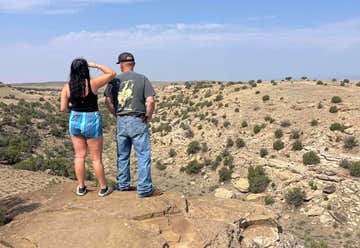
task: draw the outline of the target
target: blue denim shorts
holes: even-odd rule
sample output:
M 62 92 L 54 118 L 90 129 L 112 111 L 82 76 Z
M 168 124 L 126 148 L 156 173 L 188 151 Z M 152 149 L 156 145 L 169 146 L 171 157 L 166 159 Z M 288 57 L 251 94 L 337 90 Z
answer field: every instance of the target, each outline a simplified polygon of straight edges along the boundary
M 70 136 L 82 136 L 86 138 L 95 138 L 100 137 L 103 135 L 102 128 L 102 118 L 100 112 L 83 112 L 71 111 L 69 119 L 69 130 Z

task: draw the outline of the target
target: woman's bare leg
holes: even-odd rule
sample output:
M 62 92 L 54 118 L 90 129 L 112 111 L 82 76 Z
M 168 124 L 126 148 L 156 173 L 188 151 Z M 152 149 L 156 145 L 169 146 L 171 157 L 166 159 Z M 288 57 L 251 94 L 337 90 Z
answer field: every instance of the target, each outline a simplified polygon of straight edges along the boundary
M 105 178 L 104 167 L 102 161 L 103 141 L 103 137 L 97 137 L 99 138 L 87 139 L 87 143 L 92 161 L 95 174 L 99 182 L 100 186 L 103 189 L 107 187 Z
M 75 163 L 75 173 L 78 181 L 78 185 L 81 187 L 85 187 L 85 176 L 86 172 L 85 165 L 85 161 L 87 149 L 86 139 L 84 137 L 80 136 L 74 136 L 71 138 L 73 143 L 75 154 L 74 165 Z

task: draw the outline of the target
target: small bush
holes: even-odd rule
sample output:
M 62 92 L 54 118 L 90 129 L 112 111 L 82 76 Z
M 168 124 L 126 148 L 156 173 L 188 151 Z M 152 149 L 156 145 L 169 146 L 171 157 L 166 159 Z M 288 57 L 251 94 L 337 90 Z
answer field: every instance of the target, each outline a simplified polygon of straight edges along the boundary
M 248 125 L 247 121 L 242 121 L 241 126 L 242 127 L 244 128 L 248 126 Z
M 348 169 L 350 168 L 352 164 L 351 161 L 350 161 L 346 159 L 342 159 L 339 164 L 339 166 L 343 168 Z
M 200 163 L 196 160 L 191 160 L 193 161 L 190 161 L 186 167 L 183 167 L 179 170 L 184 171 L 188 174 L 198 174 L 200 172 L 204 165 Z
M 158 160 L 155 165 L 158 170 L 164 170 L 168 167 L 162 163 L 162 162 Z
M 2 207 L 0 207 L 0 226 L 3 225 L 7 224 L 6 223 L 6 208 Z
M 360 177 L 360 161 L 356 161 L 358 162 L 353 162 L 350 167 L 350 175 L 356 177 Z
M 240 111 L 239 108 L 235 108 L 234 112 L 235 111 L 237 113 L 241 112 Z
M 320 159 L 317 154 L 313 151 L 308 151 L 310 152 L 306 152 L 303 156 L 303 163 L 304 165 L 308 165 L 319 164 L 320 163 Z
M 219 172 L 219 182 L 223 182 L 228 181 L 231 179 L 232 171 L 232 170 L 226 167 L 222 167 L 219 171 L 218 174 Z
M 338 110 L 337 106 L 331 106 L 329 110 L 330 113 L 337 113 L 338 111 Z
M 330 130 L 333 131 L 340 131 L 342 132 L 348 128 L 344 125 L 336 122 L 337 123 L 332 123 L 330 127 Z
M 260 125 L 256 124 L 253 129 L 254 134 L 256 134 L 260 132 L 264 127 L 265 129 L 265 125 L 264 124 Z
M 357 85 L 356 86 L 360 87 L 360 82 L 359 82 L 355 84 Z
M 284 148 L 284 142 L 282 142 L 282 141 L 278 139 L 279 140 L 276 140 L 273 144 L 273 149 L 278 151 Z
M 264 120 L 270 123 L 273 123 L 275 121 L 271 116 L 267 115 L 268 116 L 265 116 Z
M 275 203 L 275 202 L 274 198 L 270 196 L 266 196 L 264 200 L 265 205 L 271 205 Z
M 318 80 L 316 84 L 319 85 L 323 85 L 324 83 L 320 80 Z
M 295 151 L 299 151 L 303 149 L 303 146 L 301 141 L 300 140 L 296 140 L 293 144 L 292 146 L 292 150 Z
M 169 152 L 169 156 L 171 157 L 175 157 L 177 154 L 175 150 L 176 149 L 171 148 Z
M 228 136 L 226 143 L 226 147 L 229 148 L 233 147 L 234 143 L 234 141 L 229 137 Z
M 344 140 L 344 148 L 348 150 L 350 150 L 357 146 L 358 146 L 358 142 L 356 138 L 353 136 L 347 136 Z
M 201 149 L 202 152 L 207 152 L 208 151 L 208 147 L 206 142 L 204 142 L 200 145 L 202 146 Z
M 285 195 L 285 199 L 287 203 L 288 204 L 293 206 L 298 207 L 303 203 L 305 196 L 305 191 L 304 191 L 299 188 L 293 188 L 289 190 L 288 190 L 286 194 Z
M 262 158 L 267 156 L 268 154 L 268 150 L 265 148 L 261 148 L 260 151 L 260 157 L 262 157 Z
M 337 96 L 333 96 L 331 100 L 331 103 L 336 103 L 334 104 L 341 103 L 342 101 L 341 97 Z
M 267 187 L 270 181 L 265 172 L 264 168 L 261 166 L 259 165 L 255 167 L 251 166 L 250 166 L 248 170 L 249 190 L 250 192 L 255 193 L 260 193 L 264 191 Z
M 198 153 L 201 149 L 200 145 L 198 141 L 193 141 L 189 143 L 187 150 L 187 154 L 194 154 Z
M 228 121 L 224 121 L 223 125 L 226 129 L 227 128 L 232 124 Z
M 317 106 L 318 109 L 322 109 L 323 107 L 323 105 L 320 101 Z
M 276 129 L 274 133 L 275 138 L 279 139 L 280 138 L 283 136 L 283 132 L 282 129 Z
M 241 148 L 245 147 L 245 141 L 241 138 L 237 138 L 235 142 L 237 147 L 237 148 Z
M 318 124 L 318 120 L 314 119 L 312 119 L 310 123 L 312 127 L 313 126 L 317 126 Z
M 281 126 L 284 127 L 289 127 L 291 124 L 289 120 L 284 120 L 281 122 Z
M 299 139 L 301 134 L 301 130 L 295 129 L 294 128 L 291 132 L 290 137 L 292 139 Z
M 263 102 L 269 101 L 270 100 L 270 96 L 268 95 L 264 95 L 262 98 Z

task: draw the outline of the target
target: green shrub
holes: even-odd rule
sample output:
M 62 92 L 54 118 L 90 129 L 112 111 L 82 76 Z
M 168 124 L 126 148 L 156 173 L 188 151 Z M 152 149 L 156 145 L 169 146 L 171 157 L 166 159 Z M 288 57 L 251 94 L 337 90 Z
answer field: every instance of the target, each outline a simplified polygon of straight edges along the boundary
M 200 172 L 204 165 L 200 163 L 196 160 L 191 160 L 193 161 L 190 161 L 186 167 L 181 167 L 180 171 L 184 171 L 188 174 L 198 174 Z
M 268 154 L 268 150 L 265 148 L 261 148 L 260 151 L 260 157 L 262 157 L 262 158 L 267 156 Z
M 318 109 L 322 109 L 323 107 L 323 105 L 320 101 L 317 106 Z
M 350 168 L 352 164 L 352 162 L 346 159 L 343 159 L 339 162 L 339 166 L 346 169 L 350 169 Z
M 260 193 L 264 191 L 267 187 L 270 181 L 269 179 L 265 173 L 265 171 L 263 167 L 259 165 L 255 166 L 257 167 L 250 166 L 248 170 L 248 171 L 249 191 L 253 193 Z
M 290 137 L 292 139 L 299 139 L 301 134 L 301 130 L 295 129 L 294 128 L 291 132 Z
M 323 85 L 324 83 L 320 80 L 318 80 L 316 84 L 319 85 Z
M 193 138 L 194 136 L 194 131 L 193 133 L 192 129 L 188 128 L 190 129 L 186 129 L 184 132 L 185 139 L 186 138 Z
M 289 120 L 283 120 L 280 125 L 283 127 L 289 127 L 291 124 Z
M 331 100 L 331 103 L 336 103 L 334 104 L 341 103 L 342 101 L 341 97 L 337 96 L 333 96 Z
M 280 138 L 283 136 L 283 132 L 282 129 L 276 129 L 274 133 L 275 138 L 279 139 Z
M 241 148 L 245 147 L 245 141 L 241 138 L 237 138 L 235 142 L 237 147 L 237 148 Z
M 6 215 L 7 211 L 5 207 L 0 207 L 0 226 L 3 225 L 7 224 L 6 223 Z
M 348 128 L 344 125 L 336 122 L 337 123 L 332 123 L 330 127 L 330 130 L 333 131 L 340 131 L 342 132 Z
M 273 144 L 273 149 L 278 151 L 284 148 L 284 142 L 282 142 L 282 141 L 278 139 L 279 140 L 276 140 Z
M 226 129 L 227 128 L 232 124 L 228 121 L 224 121 L 223 125 Z
M 313 126 L 317 126 L 318 124 L 318 120 L 314 119 L 312 119 L 310 123 L 312 127 Z
M 218 173 L 219 175 L 219 182 L 223 182 L 228 181 L 231 179 L 232 171 L 232 170 L 226 167 L 222 167 L 219 171 Z
M 216 96 L 215 101 L 217 101 L 218 102 L 223 100 L 223 95 L 220 94 Z
M 234 143 L 234 141 L 229 137 L 228 136 L 226 143 L 226 147 L 229 148 L 233 147 Z
M 296 140 L 292 145 L 292 150 L 295 151 L 299 151 L 303 149 L 303 146 L 301 141 L 300 140 Z
M 360 177 L 360 161 L 356 161 L 358 162 L 352 162 L 351 166 L 350 167 L 350 175 L 356 177 Z
M 155 165 L 158 170 L 164 170 L 168 167 L 162 163 L 162 162 L 158 160 Z
M 322 240 L 318 242 L 308 237 L 305 239 L 304 248 L 327 248 L 328 246 L 326 241 Z
M 268 95 L 264 95 L 262 98 L 263 102 L 269 101 L 270 100 L 270 96 Z
M 199 142 L 197 141 L 191 141 L 188 146 L 187 149 L 187 154 L 195 154 L 199 152 L 200 150 L 201 152 L 201 147 Z
M 337 113 L 338 111 L 338 110 L 337 106 L 331 106 L 329 110 L 330 113 Z
M 265 196 L 264 201 L 265 205 L 271 205 L 275 203 L 275 201 L 273 197 L 269 196 Z
M 304 165 L 308 165 L 319 164 L 320 163 L 320 159 L 317 154 L 313 151 L 308 151 L 310 152 L 306 152 L 303 156 L 303 163 Z
M 358 142 L 356 138 L 353 136 L 347 136 L 344 140 L 344 148 L 348 150 L 350 150 L 357 146 L 358 146 Z
M 254 134 L 256 134 L 260 132 L 264 127 L 265 129 L 265 125 L 264 124 L 260 125 L 256 124 L 253 128 L 253 129 Z
M 268 116 L 265 116 L 264 120 L 270 123 L 273 123 L 275 121 L 271 116 L 267 115 Z
M 301 190 L 301 189 L 296 187 L 291 189 L 286 192 L 285 197 L 286 203 L 293 206 L 298 207 L 302 204 L 306 195 L 305 196 L 305 191 Z
M 247 121 L 242 121 L 241 126 L 242 127 L 244 128 L 248 126 L 248 125 Z
M 208 151 L 208 147 L 206 142 L 203 142 L 201 145 L 201 151 L 203 152 L 207 152 Z

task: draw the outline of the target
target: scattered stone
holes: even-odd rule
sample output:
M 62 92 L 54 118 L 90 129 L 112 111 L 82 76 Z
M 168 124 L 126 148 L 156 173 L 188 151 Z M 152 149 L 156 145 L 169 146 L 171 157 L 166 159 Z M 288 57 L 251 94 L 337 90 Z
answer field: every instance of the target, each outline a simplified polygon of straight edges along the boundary
M 266 195 L 264 193 L 261 193 L 257 194 L 249 194 L 246 198 L 247 201 L 262 201 L 264 200 Z
M 330 185 L 328 185 L 323 188 L 323 192 L 327 194 L 331 194 L 335 192 L 336 190 L 336 186 L 332 184 Z
M 241 178 L 237 180 L 233 180 L 232 183 L 234 187 L 238 190 L 243 193 L 248 193 L 249 191 L 249 184 L 248 179 L 244 178 Z
M 215 197 L 227 199 L 235 198 L 235 196 L 233 192 L 224 188 L 217 188 L 215 191 Z

